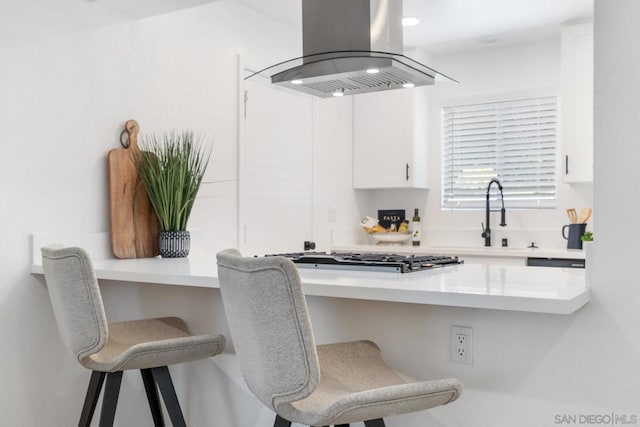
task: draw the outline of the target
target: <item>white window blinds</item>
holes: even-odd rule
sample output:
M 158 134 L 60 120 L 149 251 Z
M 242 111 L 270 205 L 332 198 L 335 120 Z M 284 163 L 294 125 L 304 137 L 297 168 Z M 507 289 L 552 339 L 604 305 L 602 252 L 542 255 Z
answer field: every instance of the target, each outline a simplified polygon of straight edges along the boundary
M 491 178 L 499 178 L 504 188 L 505 207 L 514 208 L 554 208 L 556 201 L 557 97 L 548 97 L 447 107 L 442 109 L 443 136 L 442 207 L 446 209 L 484 208 L 487 186 Z

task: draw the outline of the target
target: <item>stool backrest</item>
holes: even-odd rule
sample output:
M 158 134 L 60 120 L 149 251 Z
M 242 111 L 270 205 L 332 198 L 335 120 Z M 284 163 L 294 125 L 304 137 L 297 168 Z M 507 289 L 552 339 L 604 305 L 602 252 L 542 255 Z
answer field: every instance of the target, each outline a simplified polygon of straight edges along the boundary
M 60 248 L 45 247 L 41 249 L 43 268 L 55 318 L 64 343 L 68 350 L 72 352 L 80 362 L 86 357 L 97 352 L 104 347 L 108 336 L 107 321 L 100 292 L 90 258 L 84 250 L 76 247 Z
M 297 270 L 291 261 L 283 257 L 243 258 L 237 250 L 229 249 L 217 254 L 218 276 L 224 306 L 233 342 L 245 380 L 252 391 L 263 403 L 275 411 L 279 404 L 299 400 L 311 394 L 317 386 L 319 378 L 319 363 L 305 299 Z

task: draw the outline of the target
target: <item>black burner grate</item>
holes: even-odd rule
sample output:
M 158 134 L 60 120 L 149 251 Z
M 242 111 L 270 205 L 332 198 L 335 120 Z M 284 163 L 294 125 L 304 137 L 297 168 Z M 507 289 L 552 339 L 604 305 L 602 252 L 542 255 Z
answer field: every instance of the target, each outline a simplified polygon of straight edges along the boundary
M 321 268 L 332 268 L 362 270 L 385 271 L 393 271 L 403 273 L 413 272 L 440 267 L 448 265 L 453 265 L 463 263 L 456 257 L 434 255 L 405 255 L 385 253 L 340 253 L 334 252 L 330 254 L 321 252 L 299 252 L 297 253 L 291 253 L 267 255 L 268 256 L 283 256 L 290 259 L 300 267 Z

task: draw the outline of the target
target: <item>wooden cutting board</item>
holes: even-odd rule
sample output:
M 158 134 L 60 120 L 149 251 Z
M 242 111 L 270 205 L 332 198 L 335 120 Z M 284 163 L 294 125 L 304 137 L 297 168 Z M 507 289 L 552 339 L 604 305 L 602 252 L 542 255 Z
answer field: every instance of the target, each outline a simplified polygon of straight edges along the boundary
M 136 258 L 153 257 L 158 255 L 158 245 L 159 223 L 142 182 L 140 181 L 134 161 L 134 153 L 139 151 L 137 140 L 140 125 L 134 120 L 128 120 L 125 125 L 125 129 L 121 135 L 121 142 L 125 149 L 113 149 L 109 151 L 108 156 L 111 231 L 112 249 L 116 258 Z

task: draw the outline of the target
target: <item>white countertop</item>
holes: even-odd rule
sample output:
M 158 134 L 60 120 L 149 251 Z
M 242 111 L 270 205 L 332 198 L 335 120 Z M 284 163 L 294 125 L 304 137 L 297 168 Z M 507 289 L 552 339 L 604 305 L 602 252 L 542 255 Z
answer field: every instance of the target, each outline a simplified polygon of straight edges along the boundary
M 571 314 L 589 301 L 589 291 L 585 285 L 585 269 L 572 269 L 480 264 L 463 264 L 410 273 L 368 272 L 359 271 L 299 269 L 306 295 L 450 306 L 546 313 Z M 188 258 L 172 259 L 151 258 L 122 260 L 113 259 L 93 261 L 96 276 L 100 279 L 212 288 L 219 288 L 215 254 L 192 253 Z M 31 269 L 32 273 L 42 274 L 42 266 L 34 264 Z
M 401 245 L 377 244 L 371 245 L 337 245 L 332 247 L 332 251 L 345 252 L 389 252 L 403 254 L 418 254 L 462 256 L 521 258 L 533 257 L 542 258 L 585 259 L 585 252 L 581 250 L 530 248 L 521 248 L 511 247 L 505 248 L 497 246 L 489 247 L 481 247 L 427 246 L 414 246 L 403 244 Z

